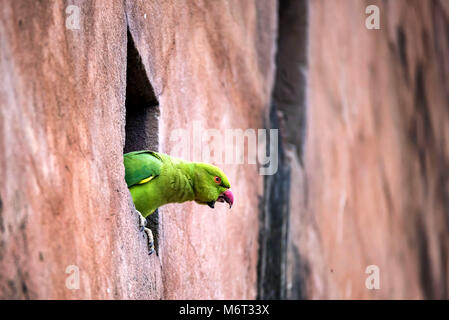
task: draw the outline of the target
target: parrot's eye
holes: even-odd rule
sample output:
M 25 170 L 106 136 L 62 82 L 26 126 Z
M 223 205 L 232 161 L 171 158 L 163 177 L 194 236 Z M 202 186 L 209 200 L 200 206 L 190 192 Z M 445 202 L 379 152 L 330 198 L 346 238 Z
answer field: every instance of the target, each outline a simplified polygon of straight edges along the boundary
M 220 184 L 221 182 L 221 178 L 217 176 L 216 175 L 215 179 L 214 179 L 217 184 Z

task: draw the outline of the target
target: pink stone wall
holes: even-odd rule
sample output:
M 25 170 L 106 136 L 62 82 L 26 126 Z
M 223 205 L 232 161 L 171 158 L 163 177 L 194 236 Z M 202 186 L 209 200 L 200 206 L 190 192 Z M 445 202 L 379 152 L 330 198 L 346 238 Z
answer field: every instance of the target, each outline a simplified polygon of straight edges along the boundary
M 0 205 L 0 299 L 245 299 L 264 298 L 353 299 L 448 298 L 449 247 L 449 125 L 449 39 L 449 6 L 447 0 L 421 1 L 417 0 L 375 1 L 343 0 L 285 1 L 282 6 L 273 0 L 253 1 L 70 1 L 5 1 L 0 8 Z M 262 177 L 256 165 L 219 164 L 229 177 L 236 200 L 232 210 L 219 203 L 214 210 L 194 203 L 170 204 L 159 209 L 158 254 L 148 255 L 145 235 L 138 229 L 138 220 L 124 180 L 123 149 L 127 138 L 125 131 L 129 66 L 128 35 L 132 38 L 144 76 L 142 87 L 153 92 L 159 104 L 159 118 L 145 134 L 163 152 L 176 154 L 179 140 L 173 134 L 183 129 L 190 143 L 188 159 L 199 160 L 195 150 L 225 143 L 217 140 L 200 141 L 193 136 L 195 125 L 208 130 L 280 128 L 281 168 L 277 176 Z M 365 29 L 365 7 L 370 4 L 379 5 L 381 30 Z M 379 266 L 381 290 L 367 290 L 365 268 L 370 265 Z M 80 30 L 66 29 L 66 7 L 70 4 L 80 7 Z M 73 270 L 79 270 L 79 289 L 70 289 Z
M 449 207 L 448 171 L 449 139 L 448 24 L 449 10 L 447 1 L 312 1 L 310 11 L 310 51 L 306 156 L 307 216 L 314 228 L 296 225 L 307 234 L 310 246 L 304 245 L 303 254 L 311 257 L 310 269 L 315 277 L 310 277 L 308 296 L 334 298 L 413 298 L 448 298 Z M 381 30 L 365 29 L 365 9 L 368 4 L 377 4 L 380 9 Z M 367 290 L 365 286 L 365 270 L 368 265 L 378 265 L 381 276 L 381 290 Z M 321 254 L 317 256 L 318 243 Z
M 132 207 L 124 179 L 122 159 L 124 141 L 127 23 L 160 104 L 160 151 L 170 152 L 170 131 L 189 127 L 194 119 L 207 128 L 259 128 L 262 122 L 264 111 L 269 102 L 273 70 L 274 43 L 276 19 L 274 2 L 194 2 L 73 1 L 81 10 L 80 30 L 65 29 L 66 7 L 59 2 L 7 1 L 0 10 L 0 68 L 2 76 L 0 88 L 0 197 L 0 294 L 2 298 L 120 299 L 199 298 L 254 298 L 256 294 L 258 200 L 262 182 L 255 165 L 223 166 L 231 181 L 237 201 L 231 211 L 220 205 L 214 210 L 194 204 L 170 205 L 161 210 L 160 256 L 147 254 L 146 239 L 138 230 L 137 216 Z M 80 273 L 80 290 L 71 290 L 66 288 L 66 267 L 76 265 Z

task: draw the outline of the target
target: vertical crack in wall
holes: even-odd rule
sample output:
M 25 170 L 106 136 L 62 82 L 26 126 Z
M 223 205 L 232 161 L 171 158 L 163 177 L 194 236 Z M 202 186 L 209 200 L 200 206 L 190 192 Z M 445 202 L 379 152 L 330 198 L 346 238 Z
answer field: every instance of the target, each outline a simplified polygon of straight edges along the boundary
M 131 34 L 128 29 L 127 40 L 127 73 L 126 96 L 125 104 L 126 108 L 125 140 L 124 153 L 145 149 L 157 151 L 159 147 L 158 125 L 159 113 L 159 103 L 155 95 L 154 90 L 149 80 L 143 64 Z M 159 240 L 159 216 L 157 211 L 151 215 L 147 219 L 149 226 L 153 233 L 156 251 L 158 250 Z
M 276 174 L 264 176 L 264 196 L 261 211 L 261 218 L 259 240 L 259 248 L 258 299 L 286 299 L 286 275 L 287 253 L 288 226 L 289 214 L 290 180 L 291 169 L 286 157 L 283 142 L 279 141 L 278 158 L 279 169 Z M 273 129 L 279 129 L 279 124 L 276 104 L 273 103 L 270 110 L 269 127 Z
M 308 0 L 285 0 L 278 3 L 278 32 L 276 62 L 276 73 L 268 124 L 268 128 L 279 129 L 280 138 L 278 151 L 279 171 L 274 175 L 264 177 L 264 196 L 260 206 L 261 216 L 259 240 L 258 285 L 258 299 L 272 299 L 305 298 L 304 281 L 304 272 L 295 272 L 290 282 L 292 287 L 287 287 L 287 265 L 292 262 L 294 270 L 307 270 L 296 246 L 289 246 L 290 201 L 291 193 L 290 186 L 292 173 L 291 158 L 287 157 L 287 150 L 293 150 L 302 164 L 306 125 L 307 50 L 308 16 Z M 292 247 L 295 251 L 293 255 L 288 254 Z M 291 255 L 294 261 L 287 261 Z

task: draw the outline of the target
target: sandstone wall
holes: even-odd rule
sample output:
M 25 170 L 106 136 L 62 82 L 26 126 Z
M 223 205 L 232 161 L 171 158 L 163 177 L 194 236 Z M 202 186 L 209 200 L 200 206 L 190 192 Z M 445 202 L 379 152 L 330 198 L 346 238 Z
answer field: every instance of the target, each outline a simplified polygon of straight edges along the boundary
M 303 235 L 300 244 L 308 272 L 307 297 L 353 298 L 448 298 L 449 206 L 448 170 L 449 152 L 449 81 L 448 49 L 449 8 L 447 1 L 324 1 L 310 1 L 310 30 L 307 135 L 305 158 L 306 207 L 295 226 Z M 376 265 L 380 268 L 381 290 L 367 290 L 365 286 L 365 270 L 368 265 Z M 371 3 L 380 7 L 380 30 L 365 29 L 365 9 Z M 291 205 L 304 206 L 302 199 Z
M 276 3 L 268 1 L 249 2 L 109 1 L 6 1 L 0 9 L 0 68 L 2 76 L 0 91 L 0 200 L 0 298 L 150 298 L 254 298 L 256 294 L 258 199 L 263 185 L 255 165 L 223 166 L 232 183 L 236 204 L 231 211 L 220 205 L 214 210 L 194 204 L 166 206 L 160 215 L 159 255 L 147 256 L 146 239 L 138 229 L 137 220 L 124 179 L 122 156 L 125 143 L 125 108 L 127 77 L 127 29 L 132 37 L 149 81 L 141 86 L 152 86 L 160 108 L 158 140 L 161 151 L 169 152 L 174 143 L 169 140 L 173 129 L 189 129 L 195 119 L 205 128 L 260 128 L 269 99 L 274 67 L 274 41 L 276 25 Z M 80 30 L 66 29 L 67 5 L 77 5 L 81 10 Z M 69 290 L 65 281 L 71 273 L 70 265 L 78 267 L 80 274 L 80 290 Z
M 448 182 L 449 116 L 449 6 L 447 0 L 358 1 L 354 0 L 166 1 L 33 1 L 5 1 L 0 8 L 0 254 L 0 298 L 117 299 L 208 299 L 387 298 L 448 298 L 449 192 Z M 183 157 L 199 161 L 198 147 L 227 146 L 219 137 L 203 141 L 194 135 L 196 129 L 279 129 L 279 171 L 273 176 L 260 176 L 256 164 L 219 164 L 229 176 L 236 201 L 232 210 L 218 203 L 215 210 L 192 203 L 166 205 L 150 221 L 156 238 L 157 254 L 148 255 L 145 235 L 138 230 L 138 218 L 124 181 L 123 152 L 148 147 L 177 155 L 182 138 L 189 143 Z M 370 3 L 380 6 L 380 30 L 365 29 L 365 9 Z M 365 268 L 370 265 L 379 266 L 381 290 L 367 290 Z M 70 4 L 80 8 L 80 28 L 75 30 L 65 27 Z M 74 270 L 79 270 L 79 289 L 70 289 L 72 284 Z

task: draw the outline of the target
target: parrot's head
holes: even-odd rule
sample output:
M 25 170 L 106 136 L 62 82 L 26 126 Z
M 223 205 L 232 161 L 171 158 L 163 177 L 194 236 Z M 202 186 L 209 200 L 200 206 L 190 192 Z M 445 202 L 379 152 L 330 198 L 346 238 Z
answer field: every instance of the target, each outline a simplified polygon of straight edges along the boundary
M 215 202 L 227 202 L 231 208 L 235 198 L 230 190 L 230 184 L 228 179 L 222 170 L 215 166 L 204 163 L 195 163 L 194 185 L 195 195 L 195 201 L 200 204 L 207 204 L 209 207 L 214 208 Z

